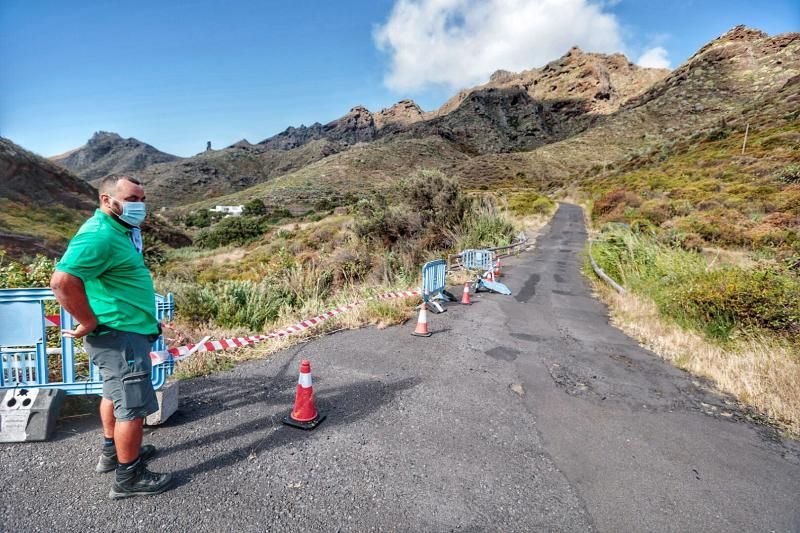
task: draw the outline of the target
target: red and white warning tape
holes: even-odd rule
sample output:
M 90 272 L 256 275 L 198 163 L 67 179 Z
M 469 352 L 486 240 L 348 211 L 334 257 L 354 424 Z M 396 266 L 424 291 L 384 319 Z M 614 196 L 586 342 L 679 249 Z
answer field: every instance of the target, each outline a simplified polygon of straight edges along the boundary
M 355 302 L 330 310 L 312 318 L 304 320 L 280 330 L 277 330 L 267 334 L 217 340 L 191 344 L 162 351 L 149 353 L 154 364 L 162 363 L 170 360 L 179 361 L 186 358 L 195 353 L 216 351 L 245 346 L 298 333 L 313 327 L 329 319 L 346 312 L 368 301 L 408 297 L 421 295 L 421 290 L 406 290 L 402 291 L 394 291 L 370 297 L 364 300 Z

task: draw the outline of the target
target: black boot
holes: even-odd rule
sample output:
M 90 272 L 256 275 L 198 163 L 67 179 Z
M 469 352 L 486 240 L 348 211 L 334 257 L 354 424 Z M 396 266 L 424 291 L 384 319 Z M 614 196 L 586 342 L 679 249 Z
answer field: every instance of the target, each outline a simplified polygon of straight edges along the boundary
M 171 473 L 157 473 L 147 470 L 145 463 L 139 459 L 130 466 L 124 465 L 120 465 L 116 471 L 116 478 L 109 493 L 109 499 L 120 499 L 134 496 L 151 495 L 159 494 L 167 490 L 172 486 L 173 478 Z
M 105 473 L 110 472 L 117 468 L 118 464 L 118 460 L 115 446 L 105 446 L 99 458 L 96 468 L 96 473 Z M 150 444 L 146 444 L 141 447 L 139 456 L 140 460 L 146 462 L 156 454 L 156 447 Z

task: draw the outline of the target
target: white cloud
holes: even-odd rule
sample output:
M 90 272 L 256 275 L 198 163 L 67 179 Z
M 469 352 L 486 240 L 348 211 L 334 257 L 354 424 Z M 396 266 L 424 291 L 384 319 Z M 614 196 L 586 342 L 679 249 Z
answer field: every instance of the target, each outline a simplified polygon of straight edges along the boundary
M 614 15 L 604 11 L 604 5 L 587 0 L 397 0 L 387 22 L 375 29 L 374 38 L 377 46 L 389 55 L 391 65 L 383 81 L 390 89 L 404 91 L 439 85 L 454 89 L 485 82 L 490 74 L 498 69 L 518 71 L 540 66 L 562 55 L 573 45 L 592 52 L 618 52 L 624 50 L 620 27 Z
M 670 68 L 670 63 L 668 57 L 668 53 L 666 49 L 660 46 L 656 46 L 646 50 L 639 58 L 636 62 L 636 64 L 642 67 L 655 68 Z

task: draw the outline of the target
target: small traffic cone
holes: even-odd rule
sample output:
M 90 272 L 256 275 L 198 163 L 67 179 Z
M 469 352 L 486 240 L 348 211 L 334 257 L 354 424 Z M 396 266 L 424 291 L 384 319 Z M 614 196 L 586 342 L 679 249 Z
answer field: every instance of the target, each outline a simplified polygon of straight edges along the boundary
M 501 272 L 500 270 L 501 266 L 501 262 L 499 258 L 498 258 L 495 265 L 494 274 L 495 277 L 499 277 L 501 276 Z
M 464 286 L 463 294 L 461 302 L 462 305 L 471 305 L 470 296 L 470 289 L 468 281 Z
M 301 363 L 294 407 L 291 413 L 282 419 L 283 423 L 297 428 L 309 430 L 313 429 L 317 426 L 325 419 L 326 415 L 318 412 L 314 404 L 312 381 L 310 361 L 304 359 Z
M 423 301 L 421 306 L 417 324 L 416 328 L 412 335 L 416 336 L 427 337 L 432 336 L 428 329 L 427 320 L 427 304 Z

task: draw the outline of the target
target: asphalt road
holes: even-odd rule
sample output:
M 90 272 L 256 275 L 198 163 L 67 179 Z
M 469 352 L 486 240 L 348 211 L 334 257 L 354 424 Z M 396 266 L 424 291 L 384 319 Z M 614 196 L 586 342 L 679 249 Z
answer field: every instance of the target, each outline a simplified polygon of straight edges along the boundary
M 47 443 L 0 445 L 0 530 L 7 531 L 511 531 L 800 531 L 800 447 L 779 439 L 772 430 L 744 421 L 728 402 L 695 379 L 668 365 L 608 324 L 606 308 L 593 298 L 579 270 L 586 235 L 580 209 L 564 204 L 538 240 L 536 249 L 506 263 L 504 280 L 513 290 L 513 297 L 481 293 L 470 308 L 451 303 L 448 313 L 430 316 L 431 338 L 410 337 L 414 325 L 338 333 L 214 376 L 182 382 L 180 411 L 165 425 L 149 431 L 146 439 L 162 450 L 150 467 L 177 473 L 178 487 L 160 496 L 113 502 L 106 499 L 111 477 L 93 473 L 100 437 L 98 419 L 92 415 L 61 419 L 55 438 Z M 318 406 L 329 418 L 312 433 L 279 424 L 292 405 L 299 360 L 311 358 Z

